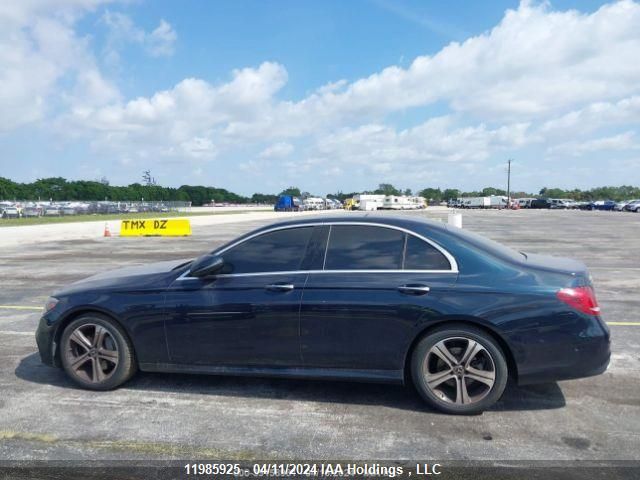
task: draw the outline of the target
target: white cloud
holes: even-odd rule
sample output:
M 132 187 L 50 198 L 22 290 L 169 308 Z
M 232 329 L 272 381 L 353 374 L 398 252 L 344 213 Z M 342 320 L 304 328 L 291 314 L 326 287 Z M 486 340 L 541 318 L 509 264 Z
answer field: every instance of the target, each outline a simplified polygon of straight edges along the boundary
M 58 2 L 44 1 L 4 2 L 0 3 L 0 88 L 0 131 L 7 131 L 42 119 L 51 114 L 57 104 L 68 106 L 77 100 L 100 105 L 119 99 L 117 88 L 101 75 L 92 55 L 88 39 L 80 37 L 74 32 L 74 22 L 87 11 L 94 10 L 101 2 L 94 0 L 68 0 Z M 67 90 L 60 90 L 59 83 L 64 79 L 72 86 Z
M 287 77 L 285 69 L 278 64 L 265 62 L 256 69 L 246 68 L 234 71 L 230 81 L 217 86 L 202 80 L 190 78 L 183 80 L 170 90 L 158 92 L 149 98 L 142 97 L 97 108 L 87 105 L 79 107 L 59 119 L 59 129 L 90 137 L 95 148 L 101 151 L 134 152 L 138 149 L 156 153 L 160 158 L 171 159 L 188 157 L 200 159 L 214 159 L 221 151 L 242 144 L 241 139 L 225 132 L 237 122 L 256 122 L 260 115 L 267 114 L 272 107 L 273 95 L 285 84 Z M 270 154 L 286 154 L 286 144 L 276 144 Z
M 632 122 L 637 123 L 640 119 L 640 96 L 636 95 L 613 102 L 598 102 L 592 103 L 580 109 L 569 112 L 559 117 L 545 121 L 541 126 L 540 131 L 548 136 L 584 135 L 604 126 L 617 126 Z
M 491 154 L 510 148 L 521 146 L 525 143 L 527 124 L 512 124 L 495 129 L 491 129 L 484 125 L 457 127 L 452 116 L 434 118 L 413 128 L 398 130 L 388 126 L 376 124 L 365 125 L 354 129 L 346 129 L 319 139 L 315 145 L 312 155 L 315 163 L 320 159 L 323 165 L 350 165 L 354 167 L 368 169 L 376 173 L 386 173 L 394 171 L 403 175 L 408 172 L 414 172 L 416 168 L 434 168 L 445 162 L 459 163 L 483 161 L 489 158 Z
M 108 61 L 115 62 L 119 60 L 118 50 L 128 43 L 133 43 L 142 46 L 146 52 L 155 57 L 173 55 L 177 38 L 177 34 L 171 25 L 163 19 L 161 19 L 158 26 L 151 32 L 147 32 L 135 25 L 134 21 L 127 15 L 120 12 L 115 12 L 107 11 L 102 15 L 102 20 L 109 30 L 109 38 L 107 48 L 105 54 Z
M 269 159 L 290 157 L 296 144 L 296 172 L 321 173 L 329 171 L 349 182 L 354 164 L 372 179 L 395 174 L 411 182 L 419 181 L 422 170 L 437 164 L 454 164 L 465 171 L 479 171 L 482 164 L 515 152 L 536 152 L 541 156 L 585 156 L 602 150 L 633 151 L 640 108 L 640 4 L 629 0 L 608 4 L 591 13 L 553 10 L 549 4 L 523 1 L 517 9 L 508 10 L 495 28 L 461 42 L 452 42 L 433 55 L 418 56 L 406 67 L 393 65 L 356 80 L 332 79 L 297 101 L 283 99 L 281 93 L 289 78 L 285 66 L 272 61 L 231 71 L 229 80 L 220 82 L 188 77 L 165 89 L 135 98 L 123 98 L 116 85 L 101 73 L 89 38 L 80 37 L 75 30 L 76 19 L 100 6 L 99 0 L 55 0 L 0 3 L 0 130 L 7 130 L 46 118 L 53 121 L 61 138 L 85 139 L 99 155 L 113 155 L 130 163 L 144 157 L 173 164 L 229 161 L 227 169 L 243 168 L 247 171 L 272 175 Z M 119 49 L 128 44 L 139 45 L 152 56 L 173 55 L 178 35 L 165 19 L 153 31 L 142 30 L 128 15 L 108 11 L 100 16 L 109 29 L 106 60 L 117 61 Z M 399 125 L 397 112 L 409 111 L 413 124 Z M 432 105 L 446 113 L 430 119 Z M 253 159 L 247 152 L 258 152 Z
M 153 56 L 168 56 L 174 54 L 175 44 L 177 38 L 177 34 L 170 24 L 163 19 L 162 18 L 157 28 L 150 33 L 147 38 L 147 47 Z
M 584 141 L 572 141 L 563 143 L 549 148 L 549 153 L 554 154 L 577 156 L 581 156 L 589 153 L 601 151 L 615 151 L 632 150 L 640 148 L 640 144 L 635 141 L 636 135 L 634 131 L 628 131 L 621 134 Z
M 293 152 L 294 148 L 291 144 L 284 142 L 279 142 L 269 146 L 262 151 L 259 156 L 262 158 L 278 158 L 285 157 L 289 155 Z

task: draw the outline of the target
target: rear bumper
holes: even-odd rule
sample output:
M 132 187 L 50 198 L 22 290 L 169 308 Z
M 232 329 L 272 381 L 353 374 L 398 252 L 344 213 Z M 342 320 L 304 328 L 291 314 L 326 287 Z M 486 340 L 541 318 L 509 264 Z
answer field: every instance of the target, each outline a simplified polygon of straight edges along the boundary
M 544 333 L 538 332 L 537 336 L 538 342 L 527 345 L 524 357 L 518 364 L 518 384 L 523 385 L 589 377 L 603 373 L 608 367 L 611 355 L 610 342 L 610 335 L 607 325 L 598 317 L 591 317 L 587 319 L 582 317 L 589 327 L 570 333 L 566 330 L 550 330 Z
M 610 361 L 610 346 L 609 341 L 599 340 L 598 341 L 584 342 L 579 345 L 574 345 L 574 355 L 575 359 L 571 364 L 559 366 L 555 366 L 529 371 L 518 377 L 518 384 L 523 385 L 588 377 L 598 375 L 606 371 Z

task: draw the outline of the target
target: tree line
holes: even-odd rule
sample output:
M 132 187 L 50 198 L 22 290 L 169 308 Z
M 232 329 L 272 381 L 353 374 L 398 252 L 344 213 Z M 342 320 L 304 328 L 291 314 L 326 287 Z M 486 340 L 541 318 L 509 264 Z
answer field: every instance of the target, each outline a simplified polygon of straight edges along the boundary
M 276 194 L 255 193 L 250 197 L 237 194 L 223 188 L 183 185 L 177 188 L 160 186 L 150 181 L 145 184 L 135 183 L 125 186 L 113 186 L 105 179 L 90 181 L 83 180 L 69 181 L 61 177 L 39 179 L 30 183 L 19 183 L 0 176 L 0 200 L 83 201 L 167 201 L 185 201 L 197 206 L 212 202 L 217 203 L 251 203 L 274 204 L 279 195 L 291 195 L 302 197 L 315 196 L 292 186 Z M 542 188 L 537 194 L 520 191 L 511 192 L 511 198 L 535 197 L 558 198 L 571 198 L 579 201 L 612 200 L 618 201 L 640 198 L 640 188 L 632 186 L 606 186 L 584 190 L 576 189 Z M 343 201 L 358 194 L 418 195 L 433 203 L 471 196 L 506 195 L 506 190 L 488 186 L 480 191 L 464 191 L 456 189 L 425 188 L 415 193 L 410 189 L 402 189 L 384 182 L 375 189 L 362 192 L 337 192 L 326 196 Z

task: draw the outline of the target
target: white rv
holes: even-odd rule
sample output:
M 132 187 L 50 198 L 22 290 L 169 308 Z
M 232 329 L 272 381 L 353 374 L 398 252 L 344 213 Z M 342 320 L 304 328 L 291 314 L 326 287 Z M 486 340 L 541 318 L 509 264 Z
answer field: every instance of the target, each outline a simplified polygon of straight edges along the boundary
M 420 196 L 413 196 L 409 197 L 410 202 L 414 205 L 414 208 L 419 209 L 425 209 L 427 206 L 425 198 Z
M 413 210 L 423 208 L 427 207 L 426 206 L 424 199 L 425 198 L 419 197 L 397 196 L 389 195 L 384 198 L 383 207 L 384 209 L 395 210 Z

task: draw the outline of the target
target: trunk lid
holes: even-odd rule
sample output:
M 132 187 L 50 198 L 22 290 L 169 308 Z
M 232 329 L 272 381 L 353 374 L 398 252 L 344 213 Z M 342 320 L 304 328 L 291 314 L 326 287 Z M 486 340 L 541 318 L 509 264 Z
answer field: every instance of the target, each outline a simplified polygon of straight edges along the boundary
M 549 255 L 534 254 L 523 252 L 525 256 L 525 263 L 528 267 L 532 268 L 556 273 L 560 273 L 582 278 L 584 281 L 584 285 L 591 285 L 591 278 L 586 265 L 580 261 L 564 257 L 557 257 Z

